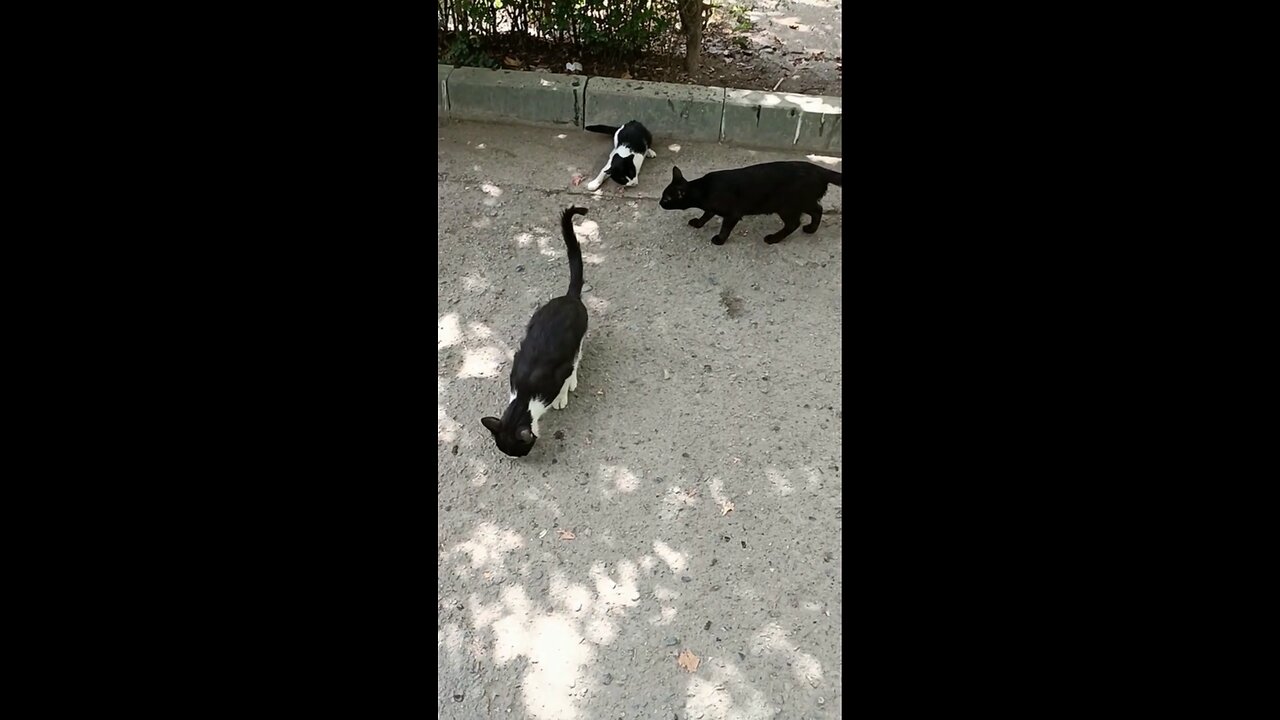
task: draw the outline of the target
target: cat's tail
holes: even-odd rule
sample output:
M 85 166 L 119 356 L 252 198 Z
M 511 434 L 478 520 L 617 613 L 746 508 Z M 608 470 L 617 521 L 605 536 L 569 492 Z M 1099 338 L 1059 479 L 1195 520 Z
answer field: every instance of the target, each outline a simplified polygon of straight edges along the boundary
M 828 183 L 842 188 L 842 173 L 824 168 L 820 168 L 822 176 Z
M 619 127 L 603 125 L 591 125 L 584 128 L 587 131 L 606 134 L 612 134 L 618 131 Z
M 570 282 L 567 297 L 580 298 L 584 281 L 582 256 L 575 232 L 572 220 L 574 215 L 583 215 L 587 214 L 587 208 L 572 206 L 563 211 L 561 218 L 562 233 L 565 241 L 570 267 Z

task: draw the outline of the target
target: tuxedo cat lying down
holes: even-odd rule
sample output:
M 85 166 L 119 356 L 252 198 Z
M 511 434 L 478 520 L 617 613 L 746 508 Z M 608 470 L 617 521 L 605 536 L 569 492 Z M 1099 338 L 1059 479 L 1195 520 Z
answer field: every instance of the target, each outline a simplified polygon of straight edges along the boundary
M 842 174 L 811 163 L 799 161 L 783 161 L 759 164 L 737 169 L 711 172 L 698 179 L 686 181 L 678 167 L 673 167 L 673 180 L 663 192 L 659 205 L 664 209 L 685 209 L 694 208 L 704 211 L 703 217 L 688 220 L 690 226 L 700 228 L 717 214 L 723 217 L 721 229 L 712 239 L 712 244 L 723 245 L 741 218 L 748 215 L 778 214 L 785 224 L 780 230 L 764 237 L 765 242 L 771 244 L 779 242 L 800 227 L 800 216 L 807 213 L 812 221 L 802 229 L 808 234 L 818 230 L 823 211 L 820 201 L 827 191 L 828 184 L 842 186 Z
M 587 126 L 584 130 L 614 135 L 614 146 L 606 164 L 597 177 L 587 184 L 588 189 L 593 191 L 598 189 L 606 177 L 610 177 L 621 186 L 637 186 L 638 176 L 645 158 L 656 157 L 656 153 L 651 149 L 652 137 L 650 133 L 640 122 L 633 120 L 619 128 L 602 125 Z
M 583 284 L 583 262 L 572 221 L 573 215 L 586 215 L 587 209 L 571 206 L 562 212 L 561 225 L 570 267 L 570 280 L 567 293 L 550 301 L 536 310 L 528 324 L 525 337 L 515 355 L 510 380 L 510 399 L 502 418 L 485 417 L 480 421 L 493 435 L 498 448 L 509 456 L 520 457 L 530 453 L 539 434 L 538 421 L 548 408 L 562 409 L 567 406 L 569 392 L 576 390 L 578 364 L 581 357 L 582 343 L 587 327 L 587 310 L 580 297 Z

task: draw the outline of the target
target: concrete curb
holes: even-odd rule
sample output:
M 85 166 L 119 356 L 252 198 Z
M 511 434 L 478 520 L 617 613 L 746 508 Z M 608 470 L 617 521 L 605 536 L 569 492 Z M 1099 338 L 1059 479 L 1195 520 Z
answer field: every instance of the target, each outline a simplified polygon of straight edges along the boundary
M 767 149 L 792 149 L 842 156 L 842 98 L 607 78 L 438 65 L 438 116 L 486 120 L 543 126 L 583 128 L 588 125 L 617 125 L 638 118 L 652 131 L 658 144 L 668 140 L 714 141 Z

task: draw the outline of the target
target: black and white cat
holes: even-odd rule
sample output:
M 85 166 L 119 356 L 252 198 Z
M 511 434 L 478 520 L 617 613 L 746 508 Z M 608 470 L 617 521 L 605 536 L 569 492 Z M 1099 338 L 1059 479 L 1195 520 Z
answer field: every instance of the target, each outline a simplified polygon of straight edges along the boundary
M 584 127 L 588 131 L 614 135 L 614 146 L 606 164 L 598 176 L 586 185 L 590 191 L 597 190 L 608 176 L 622 186 L 634 186 L 638 184 L 638 176 L 645 158 L 656 157 L 656 153 L 651 149 L 652 135 L 639 121 L 631 120 L 619 128 L 605 125 L 595 125 Z
M 555 298 L 536 310 L 528 324 L 525 337 L 515 355 L 510 380 L 510 400 L 502 418 L 484 417 L 481 422 L 493 435 L 499 449 L 509 456 L 520 457 L 530 453 L 539 434 L 538 421 L 548 408 L 562 409 L 567 406 L 569 392 L 577 389 L 576 374 L 588 321 L 586 308 L 580 297 L 583 284 L 583 262 L 572 221 L 573 215 L 585 215 L 588 209 L 571 206 L 562 212 L 561 226 L 570 265 L 570 283 L 566 295 Z

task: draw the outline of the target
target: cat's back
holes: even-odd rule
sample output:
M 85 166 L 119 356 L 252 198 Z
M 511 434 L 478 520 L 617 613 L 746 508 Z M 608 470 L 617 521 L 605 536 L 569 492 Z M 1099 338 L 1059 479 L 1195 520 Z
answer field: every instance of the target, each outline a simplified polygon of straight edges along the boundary
M 811 163 L 800 161 L 775 161 L 739 168 L 712 172 L 699 179 L 709 196 L 721 203 L 731 202 L 738 206 L 737 211 L 751 214 L 769 213 L 797 205 L 807 205 L 825 194 L 828 182 L 821 168 Z
M 562 296 L 553 299 L 538 309 L 529 321 L 523 346 L 530 346 L 541 352 L 553 352 L 566 341 L 575 344 L 572 350 L 576 352 L 576 344 L 585 333 L 587 326 L 587 309 L 580 299 Z
M 820 168 L 814 164 L 802 161 L 775 161 L 738 168 L 708 173 L 705 178 L 715 182 L 730 184 L 740 184 L 745 183 L 774 185 L 789 183 L 804 179 L 824 179 Z

